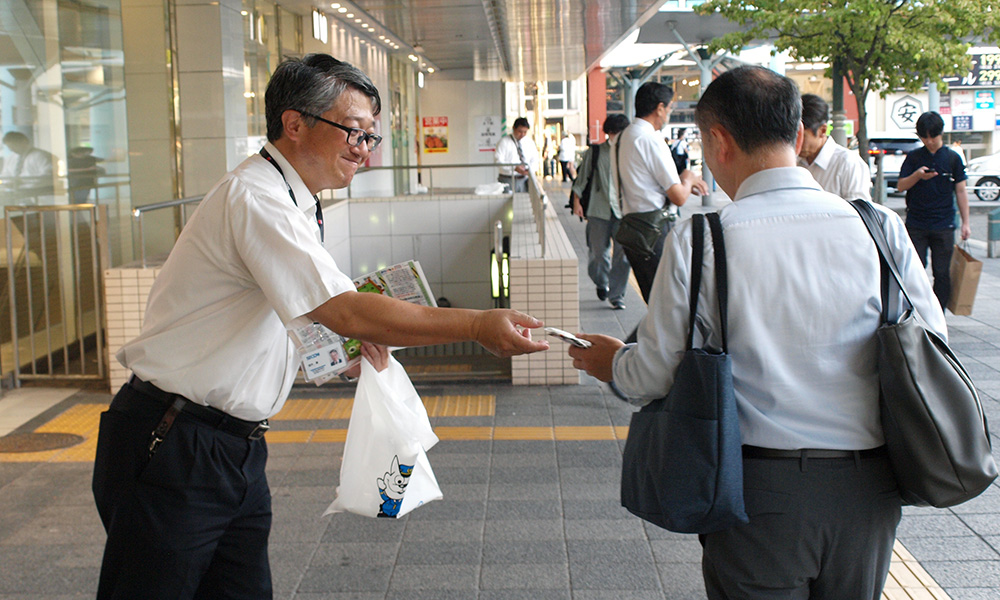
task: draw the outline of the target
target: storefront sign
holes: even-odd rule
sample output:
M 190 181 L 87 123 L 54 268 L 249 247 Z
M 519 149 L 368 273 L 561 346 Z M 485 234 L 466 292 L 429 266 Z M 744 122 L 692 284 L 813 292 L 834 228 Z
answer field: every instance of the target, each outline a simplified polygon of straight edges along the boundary
M 953 131 L 971 131 L 973 128 L 973 117 L 970 115 L 958 115 L 953 117 Z
M 991 90 L 987 91 L 975 91 L 975 109 L 985 109 L 990 110 L 994 109 L 995 104 L 994 95 L 994 91 Z
M 911 130 L 915 129 L 917 119 L 923 111 L 923 105 L 921 101 L 907 94 L 894 102 L 892 108 L 891 118 L 893 122 L 899 129 L 906 130 Z

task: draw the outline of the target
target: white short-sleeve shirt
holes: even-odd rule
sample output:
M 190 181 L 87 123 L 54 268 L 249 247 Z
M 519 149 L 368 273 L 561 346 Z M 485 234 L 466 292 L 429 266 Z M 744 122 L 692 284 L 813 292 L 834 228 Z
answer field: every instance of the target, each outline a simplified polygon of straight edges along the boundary
M 279 165 L 299 205 L 294 205 L 281 174 L 260 155 L 251 156 L 226 176 L 207 194 L 183 230 L 151 290 L 140 336 L 122 347 L 116 358 L 139 377 L 163 389 L 245 420 L 261 420 L 277 413 L 287 398 L 298 368 L 297 354 L 287 330 L 308 321 L 300 318 L 332 297 L 356 288 L 321 244 L 313 197 L 288 161 L 270 143 L 264 146 Z
M 665 192 L 672 186 L 681 182 L 667 144 L 661 132 L 654 129 L 649 121 L 639 117 L 619 135 L 617 144 L 612 146 L 612 180 L 617 189 L 622 191 L 621 204 L 622 214 L 645 212 L 662 209 L 670 205 Z M 620 188 L 618 184 L 619 175 L 621 179 Z
M 824 190 L 848 200 L 860 199 L 871 200 L 871 171 L 868 165 L 857 153 L 837 144 L 832 138 L 828 137 L 813 162 L 809 164 L 800 159 L 800 165 L 805 167 L 809 171 Z

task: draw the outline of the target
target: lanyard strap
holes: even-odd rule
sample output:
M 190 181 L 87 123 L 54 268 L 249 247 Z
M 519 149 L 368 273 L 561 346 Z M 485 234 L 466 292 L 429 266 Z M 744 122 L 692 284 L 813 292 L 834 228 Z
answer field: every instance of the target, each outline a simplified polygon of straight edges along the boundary
M 278 171 L 286 185 L 286 188 L 293 203 L 298 206 L 293 190 L 285 177 L 283 171 L 280 166 L 264 147 L 260 152 L 261 156 L 266 160 Z M 315 201 L 316 210 L 315 214 L 316 220 L 320 230 L 321 242 L 324 242 L 324 227 L 322 209 L 320 201 L 316 195 L 312 195 Z

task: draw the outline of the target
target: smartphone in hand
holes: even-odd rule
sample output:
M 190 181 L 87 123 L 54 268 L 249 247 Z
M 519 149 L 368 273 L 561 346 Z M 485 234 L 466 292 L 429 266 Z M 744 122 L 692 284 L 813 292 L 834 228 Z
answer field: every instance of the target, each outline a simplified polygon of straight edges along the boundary
M 544 329 L 547 334 L 560 339 L 568 343 L 581 348 L 587 348 L 591 347 L 592 343 L 586 340 L 584 340 L 568 332 L 552 327 L 545 327 Z

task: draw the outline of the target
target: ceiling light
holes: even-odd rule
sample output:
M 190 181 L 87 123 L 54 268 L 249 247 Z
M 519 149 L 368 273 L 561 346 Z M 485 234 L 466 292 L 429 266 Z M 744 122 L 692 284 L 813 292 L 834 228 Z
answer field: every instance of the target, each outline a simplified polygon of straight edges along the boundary
M 337 9 L 341 7 L 342 6 L 338 3 L 332 3 L 331 6 L 331 8 Z
M 346 16 L 348 18 L 353 18 L 355 17 L 354 13 L 347 13 Z
M 341 13 L 342 14 L 347 12 L 347 9 L 343 7 L 341 7 L 337 9 L 339 13 Z
M 362 19 L 360 18 L 355 18 L 354 21 L 356 23 L 361 23 L 362 21 Z
M 428 68 L 428 73 L 434 73 L 435 71 L 435 69 L 433 68 Z

